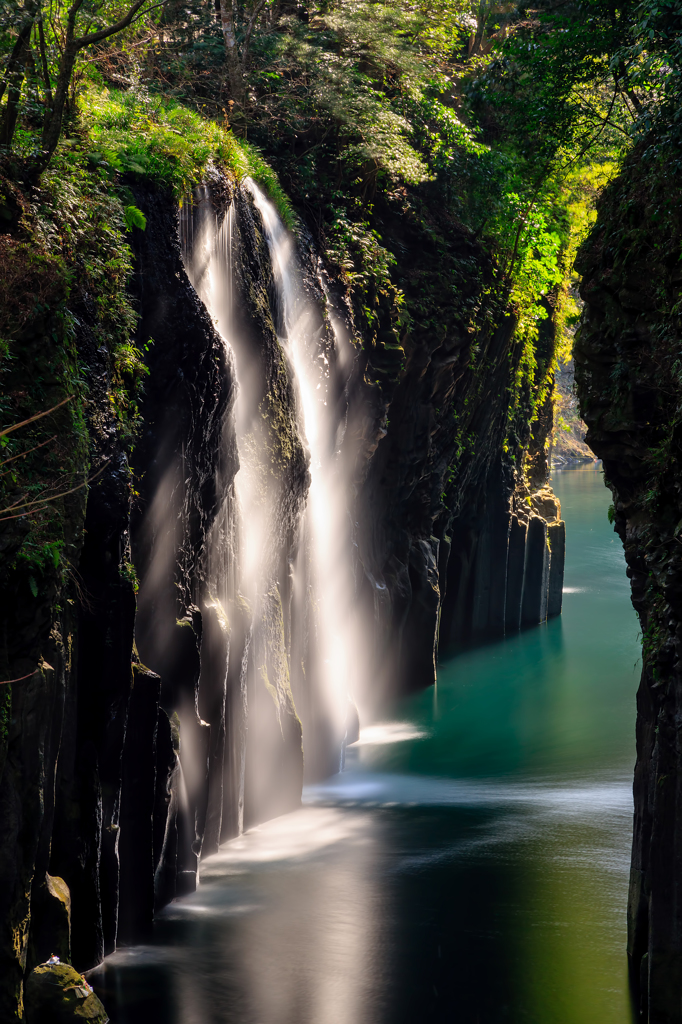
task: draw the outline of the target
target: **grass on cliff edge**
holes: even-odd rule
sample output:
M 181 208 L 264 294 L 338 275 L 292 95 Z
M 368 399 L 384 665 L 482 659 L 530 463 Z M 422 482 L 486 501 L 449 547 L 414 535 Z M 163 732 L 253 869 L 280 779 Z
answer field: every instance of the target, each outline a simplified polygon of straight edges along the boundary
M 295 228 L 296 219 L 292 206 L 275 173 L 256 148 L 242 140 L 237 142 L 228 127 L 207 119 L 177 101 L 149 93 L 146 89 L 136 88 L 125 91 L 90 87 L 81 96 L 80 103 L 94 148 L 90 159 L 116 171 L 148 178 L 171 187 L 179 201 L 191 188 L 203 182 L 210 164 L 218 165 L 237 180 L 249 175 L 261 185 L 275 204 L 281 217 L 289 229 Z

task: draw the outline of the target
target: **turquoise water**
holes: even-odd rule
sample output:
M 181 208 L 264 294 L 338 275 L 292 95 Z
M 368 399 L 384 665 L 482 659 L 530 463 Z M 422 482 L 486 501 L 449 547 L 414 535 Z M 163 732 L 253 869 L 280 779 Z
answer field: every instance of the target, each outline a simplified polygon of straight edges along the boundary
M 440 666 L 437 686 L 392 709 L 385 721 L 362 731 L 360 743 L 349 749 L 346 772 L 306 791 L 302 809 L 241 836 L 204 864 L 199 892 L 167 908 L 158 924 L 154 944 L 118 953 L 91 977 L 115 1023 L 131 1024 L 152 1019 L 160 1024 L 486 1024 L 629 1024 L 624 943 L 632 810 L 631 779 L 634 760 L 634 705 L 639 647 L 621 547 L 606 518 L 610 498 L 597 467 L 558 471 L 552 480 L 567 524 L 566 588 L 562 618 L 504 641 L 458 655 Z

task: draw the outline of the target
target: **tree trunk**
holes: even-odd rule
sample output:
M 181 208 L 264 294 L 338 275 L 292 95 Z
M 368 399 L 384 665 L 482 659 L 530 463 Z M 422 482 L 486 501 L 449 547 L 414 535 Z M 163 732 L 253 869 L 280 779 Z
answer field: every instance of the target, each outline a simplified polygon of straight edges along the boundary
M 234 17 L 232 5 L 232 0 L 220 0 L 221 25 L 224 38 L 226 53 L 226 60 L 232 97 L 236 103 L 243 106 L 244 100 L 244 82 L 234 26 Z
M 265 4 L 266 0 L 258 0 L 258 1 L 251 15 L 246 31 L 243 45 L 242 58 L 242 66 L 244 72 L 248 66 L 250 42 L 253 30 L 257 20 Z
M 26 12 L 28 16 L 26 21 L 20 30 L 9 58 L 4 79 L 0 83 L 0 100 L 2 100 L 6 88 L 10 86 L 15 75 L 21 67 L 23 76 L 23 59 L 26 43 L 29 39 L 38 8 L 37 3 L 33 2 L 27 5 Z
M 64 50 L 61 61 L 52 106 L 46 110 L 41 141 L 41 155 L 38 161 L 38 168 L 39 172 L 46 168 L 57 146 L 60 136 L 65 105 L 68 95 L 68 90 L 78 53 L 78 47 L 71 41 Z
M 0 124 L 0 146 L 11 147 L 18 117 L 23 82 L 25 75 L 27 60 L 30 50 L 29 36 L 30 26 L 11 74 L 6 76 L 7 87 L 7 99 Z
M 47 59 L 46 48 L 44 32 L 42 13 L 38 22 L 40 53 L 42 70 L 45 86 L 46 111 L 51 111 L 52 105 L 52 95 L 51 84 Z
M 17 122 L 23 82 L 25 75 L 27 60 L 30 54 L 30 37 L 38 6 L 36 2 L 28 4 L 26 10 L 28 17 L 20 31 L 9 58 L 4 79 L 0 85 L 0 101 L 7 88 L 7 101 L 0 118 L 0 145 L 10 147 L 12 142 Z
M 476 32 L 470 36 L 468 44 L 468 52 L 471 57 L 476 56 L 481 49 L 485 38 L 485 31 L 488 15 L 491 9 L 491 5 L 484 0 L 480 4 L 476 12 L 476 17 L 477 23 Z

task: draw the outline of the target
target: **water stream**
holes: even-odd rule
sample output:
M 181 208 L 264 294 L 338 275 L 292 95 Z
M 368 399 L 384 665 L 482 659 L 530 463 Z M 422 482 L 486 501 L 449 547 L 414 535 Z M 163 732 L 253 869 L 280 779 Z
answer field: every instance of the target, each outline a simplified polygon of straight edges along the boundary
M 636 620 L 629 601 L 621 547 L 605 518 L 609 497 L 597 467 L 556 472 L 553 482 L 567 523 L 566 591 L 562 618 L 503 641 L 458 656 L 440 665 L 438 686 L 396 706 L 348 749 L 345 772 L 305 790 L 302 808 L 243 834 L 202 863 L 200 889 L 162 912 L 151 945 L 118 951 L 91 977 L 115 1024 L 386 1024 L 461 1021 L 465 1024 L 627 1024 L 625 913 L 631 830 L 631 777 L 634 758 L 634 699 L 638 652 Z
M 199 188 L 181 210 L 181 239 L 186 269 L 196 291 L 210 313 L 232 359 L 238 384 L 235 421 L 239 468 L 209 539 L 208 581 L 211 599 L 205 606 L 218 609 L 234 646 L 234 627 L 247 608 L 249 623 L 242 664 L 241 695 L 226 746 L 237 749 L 238 777 L 237 830 L 289 808 L 298 796 L 296 771 L 302 771 L 300 721 L 307 774 L 321 777 L 338 769 L 343 761 L 349 719 L 356 724 L 357 713 L 350 699 L 355 660 L 348 655 L 361 649 L 353 614 L 352 526 L 348 510 L 353 453 L 344 441 L 347 415 L 346 383 L 353 366 L 354 350 L 331 315 L 325 320 L 319 307 L 325 285 L 321 278 L 306 289 L 292 238 L 271 203 L 251 179 L 246 177 L 241 194 L 242 217 L 249 218 L 248 203 L 253 203 L 267 246 L 273 276 L 267 287 L 276 339 L 262 337 L 244 322 L 239 276 L 245 258 L 240 230 L 245 228 L 232 202 L 223 214 L 215 207 L 209 187 Z M 309 481 L 306 487 L 285 464 L 293 449 L 287 430 L 297 434 L 306 453 Z M 276 440 L 284 435 L 287 450 L 281 459 L 273 453 Z M 269 397 L 277 391 L 279 405 Z

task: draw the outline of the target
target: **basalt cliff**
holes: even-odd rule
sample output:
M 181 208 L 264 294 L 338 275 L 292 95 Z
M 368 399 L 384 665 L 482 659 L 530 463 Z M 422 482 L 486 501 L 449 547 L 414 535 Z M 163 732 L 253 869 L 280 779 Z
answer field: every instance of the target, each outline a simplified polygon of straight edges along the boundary
M 575 350 L 576 374 L 583 418 L 588 425 L 587 443 L 603 461 L 606 480 L 614 496 L 610 515 L 624 548 L 634 605 L 642 628 L 642 674 L 637 700 L 637 756 L 634 787 L 635 817 L 628 917 L 628 951 L 637 1020 L 671 1024 L 682 1020 L 682 908 L 679 880 L 682 767 L 680 740 L 682 665 L 682 613 L 680 421 L 680 357 L 682 294 L 680 191 L 670 174 L 669 163 L 657 160 L 655 147 L 642 144 L 628 159 L 623 170 L 601 198 L 596 226 L 581 250 L 576 266 L 582 276 L 581 293 L 585 306 Z

